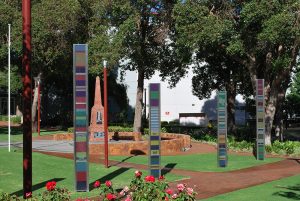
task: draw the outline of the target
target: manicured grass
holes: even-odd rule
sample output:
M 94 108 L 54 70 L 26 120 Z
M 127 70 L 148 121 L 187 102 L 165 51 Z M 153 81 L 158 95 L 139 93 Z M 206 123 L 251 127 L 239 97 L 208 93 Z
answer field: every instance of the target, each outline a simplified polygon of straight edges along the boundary
M 33 195 L 45 190 L 45 182 L 54 180 L 57 181 L 57 187 L 65 187 L 72 191 L 71 198 L 83 197 L 96 196 L 100 193 L 94 189 L 87 193 L 74 193 L 74 164 L 73 160 L 50 156 L 38 153 L 33 153 Z M 16 150 L 10 153 L 7 152 L 8 149 L 0 148 L 0 191 L 16 194 L 21 197 L 23 186 L 22 175 L 22 157 L 23 155 L 21 150 Z M 134 175 L 135 169 L 112 167 L 107 169 L 101 164 L 94 164 L 90 163 L 89 170 L 89 180 L 91 187 L 96 180 L 100 180 L 102 184 L 107 180 L 112 180 L 114 188 L 123 188 L 124 186 L 129 184 Z M 167 181 L 173 181 L 183 179 L 183 176 L 171 174 L 166 174 Z M 147 175 L 149 171 L 144 171 L 142 175 Z
M 224 194 L 206 199 L 203 200 L 207 201 L 216 201 L 220 200 L 225 201 L 247 201 L 251 200 L 268 201 L 281 201 L 300 200 L 300 175 L 296 175 L 291 177 L 285 178 L 248 188 L 239 190 L 229 193 Z
M 278 161 L 282 160 L 279 158 L 267 158 L 263 161 L 259 161 L 254 158 L 256 157 L 250 156 L 243 156 L 231 154 L 228 158 L 228 166 L 225 168 L 221 168 L 217 167 L 217 156 L 213 152 L 209 154 L 199 154 L 189 155 L 167 156 L 161 156 L 161 162 L 163 166 L 171 167 L 177 169 L 191 170 L 195 171 L 218 172 L 230 171 L 264 164 Z M 139 164 L 143 164 L 148 165 L 148 156 L 136 156 L 125 159 L 127 158 L 123 156 L 110 156 L 110 160 L 124 161 Z
M 11 130 L 11 142 L 19 142 L 23 141 L 23 132 L 22 128 L 16 127 L 12 127 Z M 0 127 L 0 141 L 3 142 L 7 142 L 8 140 L 8 128 L 6 127 Z M 65 133 L 68 131 L 51 131 L 41 130 L 41 136 L 46 135 L 48 135 L 60 133 Z M 38 136 L 38 134 L 39 133 L 35 132 L 31 135 L 34 137 Z

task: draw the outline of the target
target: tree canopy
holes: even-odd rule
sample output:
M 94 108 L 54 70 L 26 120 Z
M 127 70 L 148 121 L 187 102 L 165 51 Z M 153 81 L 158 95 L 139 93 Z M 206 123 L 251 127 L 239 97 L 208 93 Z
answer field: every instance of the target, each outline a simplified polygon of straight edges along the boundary
M 244 65 L 252 83 L 252 88 L 255 92 L 255 82 L 257 78 L 265 78 L 266 106 L 266 143 L 269 144 L 272 125 L 277 106 L 284 101 L 284 95 L 290 81 L 291 72 L 297 68 L 296 59 L 299 54 L 300 36 L 300 6 L 299 1 L 295 0 L 281 1 L 256 0 L 234 1 L 216 1 L 212 0 L 204 1 L 194 1 L 190 0 L 183 4 L 178 4 L 173 15 L 176 21 L 176 29 L 178 32 L 178 37 L 177 41 L 180 46 L 188 46 L 191 52 L 195 52 L 195 59 L 199 54 L 202 61 L 210 63 L 210 58 L 218 59 L 218 55 L 222 55 L 230 59 L 232 66 L 235 66 L 234 72 L 240 71 Z M 223 63 L 227 60 L 223 58 Z

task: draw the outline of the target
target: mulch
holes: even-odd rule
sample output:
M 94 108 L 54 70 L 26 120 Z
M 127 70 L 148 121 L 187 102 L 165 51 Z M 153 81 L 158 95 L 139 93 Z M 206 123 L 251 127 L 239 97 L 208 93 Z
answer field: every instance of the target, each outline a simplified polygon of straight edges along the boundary
M 202 172 L 185 170 L 175 169 L 165 169 L 161 170 L 164 171 L 189 177 L 189 179 L 169 183 L 170 187 L 175 188 L 178 183 L 183 183 L 192 188 L 198 193 L 196 197 L 198 199 L 203 199 L 253 186 L 295 175 L 300 174 L 300 158 L 286 158 L 281 161 L 263 165 L 227 172 Z M 207 144 L 193 142 L 191 149 L 185 152 L 175 153 L 173 154 L 185 154 L 208 153 L 216 153 L 216 149 L 215 146 Z M 125 162 L 109 161 L 110 166 L 114 166 L 126 168 L 133 168 L 139 170 L 145 170 L 149 168 L 145 165 L 142 165 Z M 89 159 L 91 163 L 96 163 L 103 164 L 103 155 L 91 155 Z M 50 152 L 42 152 L 42 153 L 55 156 L 73 159 L 73 154 L 58 153 Z M 251 155 L 251 153 L 237 153 L 243 155 Z

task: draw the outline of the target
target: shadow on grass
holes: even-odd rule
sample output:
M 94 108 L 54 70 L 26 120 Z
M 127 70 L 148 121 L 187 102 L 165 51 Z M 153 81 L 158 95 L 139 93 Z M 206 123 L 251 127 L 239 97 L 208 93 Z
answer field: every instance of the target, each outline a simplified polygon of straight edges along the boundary
M 294 186 L 286 186 L 288 187 L 280 186 L 275 186 L 278 188 L 284 189 L 284 190 L 276 192 L 277 193 L 273 193 L 273 195 L 278 196 L 284 197 L 292 200 L 300 200 L 300 184 L 298 184 Z
M 100 181 L 100 183 L 103 183 L 108 180 L 111 180 L 119 175 L 120 175 L 129 170 L 129 168 L 120 168 L 116 170 L 98 179 L 94 181 L 89 184 L 89 190 L 93 190 L 94 188 L 94 186 L 93 186 L 96 181 Z
M 125 158 L 118 162 L 112 164 L 108 167 L 116 166 L 130 159 L 131 158 L 135 157 L 135 155 L 133 156 L 134 155 L 130 156 L 129 156 Z M 111 161 L 111 163 L 112 163 L 112 162 Z
M 66 178 L 54 178 L 49 180 L 33 185 L 32 187 L 32 191 L 39 190 L 37 189 L 45 188 L 47 182 L 54 181 L 58 182 L 63 180 Z M 23 196 L 23 189 L 12 193 L 11 194 L 11 195 L 15 195 L 19 197 L 22 196 Z
M 167 163 L 169 164 L 165 165 L 165 167 L 163 167 L 161 171 L 161 175 L 165 175 L 169 173 L 173 168 L 174 170 L 174 167 L 178 164 L 176 163 Z

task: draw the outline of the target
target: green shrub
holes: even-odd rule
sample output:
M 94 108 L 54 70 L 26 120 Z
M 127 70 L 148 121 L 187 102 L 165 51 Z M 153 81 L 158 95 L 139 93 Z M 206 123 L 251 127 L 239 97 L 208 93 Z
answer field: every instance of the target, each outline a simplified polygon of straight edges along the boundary
M 109 126 L 108 129 L 109 132 L 133 132 L 133 128 L 132 127 L 128 127 L 114 126 Z
M 11 116 L 11 122 L 13 123 L 20 124 L 21 122 L 21 117 L 19 116 Z M 8 116 L 4 115 L 0 115 L 0 120 L 3 121 L 8 121 Z
M 19 116 L 13 116 L 11 119 L 12 122 L 18 124 L 22 123 L 21 122 L 21 117 Z
M 292 141 L 281 142 L 277 140 L 273 142 L 272 147 L 272 151 L 273 153 L 282 154 L 291 155 L 295 154 L 299 154 L 300 150 L 299 148 L 300 144 L 300 142 L 296 142 Z
M 168 132 L 166 128 L 167 127 L 161 127 L 161 133 L 167 133 Z
M 273 150 L 271 145 L 265 145 L 265 149 L 267 153 L 272 153 Z
M 74 133 L 74 127 L 69 127 L 67 130 L 68 133 Z
M 240 142 L 234 140 L 236 139 L 232 138 L 228 138 L 228 142 L 227 144 L 229 148 L 233 150 L 244 151 L 251 151 L 253 149 L 254 143 L 250 142 L 248 142 L 244 140 Z
M 8 116 L 4 115 L 0 115 L 0 120 L 3 121 L 8 121 Z

